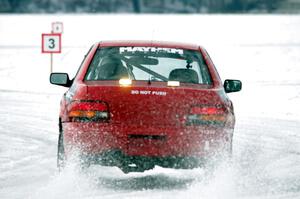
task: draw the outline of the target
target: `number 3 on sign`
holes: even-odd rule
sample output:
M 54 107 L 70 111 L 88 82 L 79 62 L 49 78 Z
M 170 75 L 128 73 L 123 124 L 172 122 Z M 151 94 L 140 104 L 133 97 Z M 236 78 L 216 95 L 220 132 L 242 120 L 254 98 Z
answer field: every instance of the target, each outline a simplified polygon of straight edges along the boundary
M 42 53 L 61 53 L 61 34 L 42 34 Z
M 51 39 L 50 37 L 49 42 L 50 43 L 48 47 L 50 48 L 48 49 L 54 49 L 55 47 L 55 41 L 52 37 Z

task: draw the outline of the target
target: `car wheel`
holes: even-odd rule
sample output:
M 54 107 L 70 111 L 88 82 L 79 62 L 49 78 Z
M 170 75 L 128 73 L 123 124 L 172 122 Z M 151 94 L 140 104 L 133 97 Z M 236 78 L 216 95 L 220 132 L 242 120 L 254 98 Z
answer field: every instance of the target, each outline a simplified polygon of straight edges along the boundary
M 65 152 L 64 147 L 63 132 L 61 122 L 59 124 L 59 134 L 58 141 L 57 158 L 57 166 L 60 172 L 64 167 L 65 165 Z

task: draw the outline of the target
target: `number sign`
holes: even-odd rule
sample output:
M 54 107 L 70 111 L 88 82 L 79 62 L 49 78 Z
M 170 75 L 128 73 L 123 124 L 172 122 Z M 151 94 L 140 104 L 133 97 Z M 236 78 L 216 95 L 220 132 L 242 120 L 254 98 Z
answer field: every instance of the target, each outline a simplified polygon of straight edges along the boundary
M 63 32 L 63 23 L 61 22 L 53 22 L 52 25 L 52 32 L 54 33 L 58 33 L 62 34 Z
M 61 53 L 61 34 L 42 34 L 42 53 Z

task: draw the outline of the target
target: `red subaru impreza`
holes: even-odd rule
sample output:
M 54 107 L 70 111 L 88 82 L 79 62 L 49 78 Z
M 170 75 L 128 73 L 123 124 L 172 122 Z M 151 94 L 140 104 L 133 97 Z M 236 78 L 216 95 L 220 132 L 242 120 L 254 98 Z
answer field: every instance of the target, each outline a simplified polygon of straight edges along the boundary
M 50 83 L 70 88 L 62 97 L 59 118 L 58 167 L 63 166 L 69 154 L 74 150 L 80 150 L 80 156 L 85 163 L 119 167 L 125 172 L 150 170 L 156 165 L 173 168 L 194 168 L 202 165 L 216 154 L 230 154 L 232 149 L 232 140 L 235 121 L 232 103 L 225 93 L 241 91 L 241 82 L 237 80 L 226 80 L 223 85 L 214 65 L 205 49 L 201 46 L 167 42 L 141 41 L 107 41 L 94 44 L 83 61 L 74 79 L 70 80 L 67 73 L 52 73 L 50 77 Z

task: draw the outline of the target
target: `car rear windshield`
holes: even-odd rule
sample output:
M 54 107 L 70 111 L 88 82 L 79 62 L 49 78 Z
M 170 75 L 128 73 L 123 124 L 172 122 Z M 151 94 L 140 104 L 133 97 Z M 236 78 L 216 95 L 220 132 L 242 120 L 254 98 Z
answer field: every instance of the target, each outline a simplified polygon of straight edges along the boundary
M 133 80 L 154 81 L 177 81 L 185 83 L 200 84 L 212 84 L 212 83 L 208 68 L 200 52 L 198 51 L 173 48 L 151 47 L 105 47 L 98 49 L 91 63 L 85 76 L 85 80 L 91 81 L 110 80 L 118 80 L 124 78 L 128 78 Z

